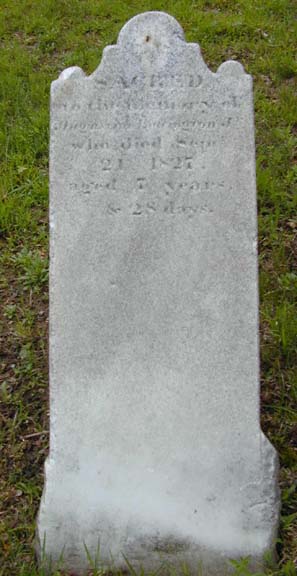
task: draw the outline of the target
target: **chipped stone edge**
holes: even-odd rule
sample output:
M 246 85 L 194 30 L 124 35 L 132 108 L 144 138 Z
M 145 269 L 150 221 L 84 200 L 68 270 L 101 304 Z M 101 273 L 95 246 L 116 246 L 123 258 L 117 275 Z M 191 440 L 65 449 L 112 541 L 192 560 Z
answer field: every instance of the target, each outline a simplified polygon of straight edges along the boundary
M 269 520 L 270 530 L 270 536 L 268 544 L 268 551 L 273 553 L 273 561 L 277 561 L 276 543 L 278 535 L 280 519 L 281 499 L 281 493 L 279 485 L 279 467 L 280 469 L 278 452 L 261 429 L 261 441 L 260 448 L 262 456 L 263 473 L 263 490 L 264 498 L 266 495 L 266 502 L 271 511 L 271 515 Z

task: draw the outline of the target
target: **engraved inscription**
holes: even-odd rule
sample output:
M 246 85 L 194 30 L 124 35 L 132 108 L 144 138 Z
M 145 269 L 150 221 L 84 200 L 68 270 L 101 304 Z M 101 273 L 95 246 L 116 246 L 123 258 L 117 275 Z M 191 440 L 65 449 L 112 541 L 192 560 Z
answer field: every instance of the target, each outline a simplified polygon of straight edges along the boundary
M 180 181 L 174 180 L 166 180 L 164 183 L 164 193 L 167 197 L 171 194 L 177 195 L 183 193 L 189 194 L 190 193 L 203 194 L 212 191 L 223 191 L 225 188 L 225 181 L 200 180 L 192 180 L 184 180 Z M 82 194 L 88 195 L 92 193 L 96 194 L 102 190 L 113 192 L 119 192 L 121 189 L 121 181 L 115 178 L 113 178 L 104 182 L 100 181 L 91 180 L 87 182 L 82 180 L 80 181 L 71 182 L 69 186 L 70 190 Z M 150 187 L 150 181 L 145 176 L 136 178 L 134 189 L 138 192 L 147 192 Z
M 162 168 L 166 169 L 170 168 L 176 170 L 181 170 L 183 169 L 188 170 L 192 170 L 193 166 L 193 156 L 187 156 L 185 157 L 178 157 L 166 159 L 159 157 L 152 157 L 151 162 L 151 169 L 154 170 Z
M 69 185 L 71 190 L 95 202 L 100 201 L 100 209 L 109 216 L 120 216 L 124 215 L 136 217 L 150 217 L 158 215 L 171 216 L 181 216 L 190 219 L 198 215 L 214 214 L 214 202 L 208 194 L 221 192 L 225 190 L 225 181 L 203 180 L 199 181 L 194 179 L 184 180 L 166 180 L 158 193 L 155 192 L 148 178 L 144 176 L 138 176 L 135 181 L 128 198 L 124 198 L 121 180 L 114 178 L 105 182 L 89 181 L 73 182 Z M 109 192 L 111 196 L 106 201 L 100 192 Z M 116 193 L 117 199 L 113 198 Z
M 54 104 L 54 108 L 63 110 L 68 112 L 87 111 L 113 111 L 126 109 L 135 111 L 139 109 L 144 110 L 181 110 L 185 111 L 189 110 L 198 111 L 205 113 L 219 108 L 232 110 L 240 108 L 245 99 L 245 94 L 231 95 L 218 101 L 213 96 L 209 95 L 208 100 L 199 98 L 199 94 L 195 89 L 193 92 L 193 100 L 190 99 L 191 93 L 187 90 L 184 94 L 184 98 L 177 99 L 159 89 L 154 90 L 150 93 L 145 89 L 146 95 L 142 95 L 141 90 L 133 90 L 129 89 L 122 94 L 122 98 L 118 100 L 118 91 L 114 82 L 109 90 L 99 98 L 98 97 L 91 100 L 87 104 L 79 102 L 66 102 L 57 100 Z
M 183 215 L 189 219 L 198 214 L 212 214 L 215 210 L 205 203 L 201 204 L 195 203 L 188 203 L 175 200 L 159 200 L 157 201 L 148 201 L 131 203 L 128 206 L 111 203 L 109 202 L 106 207 L 106 213 L 109 215 L 120 215 L 124 213 L 128 215 L 137 216 L 150 216 L 158 214 L 163 214 L 166 216 L 172 216 Z
M 83 121 L 76 120 L 75 117 L 64 120 L 54 122 L 52 127 L 53 131 L 53 136 L 56 131 L 68 132 L 77 131 L 87 136 L 91 133 L 102 130 L 104 128 L 128 128 L 132 126 L 146 128 L 153 127 L 157 128 L 168 127 L 172 129 L 178 128 L 183 130 L 188 131 L 194 128 L 215 134 L 221 128 L 226 129 L 231 128 L 234 123 L 234 118 L 222 114 L 219 119 L 214 119 L 209 115 L 205 114 L 205 110 L 201 110 L 203 117 L 196 118 L 192 116 L 190 118 L 180 117 L 172 118 L 171 115 L 156 118 L 152 117 L 148 118 L 136 113 L 132 119 L 129 114 L 122 118 L 113 118 L 112 120 L 102 117 L 95 119 L 92 117 Z M 124 145 L 126 148 L 133 147 L 148 147 L 148 144 L 141 144 L 141 142 L 149 143 L 149 140 L 134 139 L 134 145 L 132 139 L 128 137 L 128 143 Z M 110 147 L 110 143 L 105 140 L 101 140 L 101 148 Z M 154 147 L 153 140 L 150 147 Z M 116 141 L 111 144 L 116 145 Z

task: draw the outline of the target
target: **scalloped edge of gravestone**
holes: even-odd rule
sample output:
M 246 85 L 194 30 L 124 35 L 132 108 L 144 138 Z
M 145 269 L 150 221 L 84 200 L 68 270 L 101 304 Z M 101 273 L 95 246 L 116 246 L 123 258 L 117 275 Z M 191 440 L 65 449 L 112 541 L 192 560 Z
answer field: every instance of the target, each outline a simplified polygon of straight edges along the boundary
M 241 63 L 235 60 L 228 60 L 222 63 L 218 68 L 216 72 L 212 72 L 205 62 L 201 54 L 200 44 L 196 43 L 189 43 L 186 41 L 183 29 L 175 18 L 165 12 L 157 11 L 149 11 L 137 15 L 131 18 L 121 29 L 118 35 L 116 44 L 106 46 L 103 50 L 101 61 L 95 70 L 88 76 L 80 66 L 73 66 L 65 69 L 61 72 L 58 78 L 52 82 L 53 88 L 59 83 L 71 80 L 93 79 L 100 76 L 103 66 L 108 63 L 109 58 L 114 51 L 128 52 L 129 56 L 136 53 L 135 46 L 138 48 L 138 54 L 143 50 L 156 45 L 156 22 L 162 37 L 163 45 L 167 40 L 167 47 L 170 43 L 172 53 L 176 47 L 181 45 L 193 53 L 194 58 L 196 59 L 205 75 L 213 76 L 238 78 L 243 76 L 251 78 Z M 162 30 L 159 29 L 161 24 Z

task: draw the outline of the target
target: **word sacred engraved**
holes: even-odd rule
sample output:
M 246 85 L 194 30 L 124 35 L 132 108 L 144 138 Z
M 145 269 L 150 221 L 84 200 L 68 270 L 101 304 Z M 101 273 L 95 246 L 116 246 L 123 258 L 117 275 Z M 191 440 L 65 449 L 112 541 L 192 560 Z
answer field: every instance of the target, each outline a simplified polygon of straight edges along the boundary
M 131 77 L 127 77 L 123 75 L 99 77 L 94 81 L 102 86 L 109 87 L 119 86 L 119 87 L 124 89 L 139 88 L 163 88 L 167 87 L 172 88 L 172 87 L 189 88 L 198 88 L 202 83 L 202 76 L 193 74 L 163 74 L 152 74 L 147 76 L 135 75 Z

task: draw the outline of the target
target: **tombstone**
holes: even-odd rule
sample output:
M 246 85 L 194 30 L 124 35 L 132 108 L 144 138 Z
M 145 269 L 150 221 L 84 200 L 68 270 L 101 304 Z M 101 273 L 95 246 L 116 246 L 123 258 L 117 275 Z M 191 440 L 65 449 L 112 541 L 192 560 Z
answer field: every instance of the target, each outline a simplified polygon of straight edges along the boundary
M 273 553 L 278 523 L 277 454 L 260 429 L 256 190 L 252 79 L 238 62 L 224 62 L 215 74 L 204 64 L 198 45 L 186 43 L 180 25 L 166 13 L 150 12 L 133 17 L 121 30 L 117 45 L 105 48 L 99 68 L 87 78 L 78 66 L 65 70 L 51 86 L 50 203 L 51 266 L 50 281 L 50 454 L 45 465 L 46 481 L 38 519 L 39 555 L 51 559 L 53 567 L 62 556 L 64 566 L 74 574 L 85 574 L 100 545 L 100 561 L 105 568 L 126 568 L 126 559 L 137 569 L 154 570 L 163 562 L 178 569 L 185 562 L 193 573 L 200 565 L 205 576 L 228 573 L 231 559 L 250 556 L 252 568 L 262 563 L 267 552 Z

